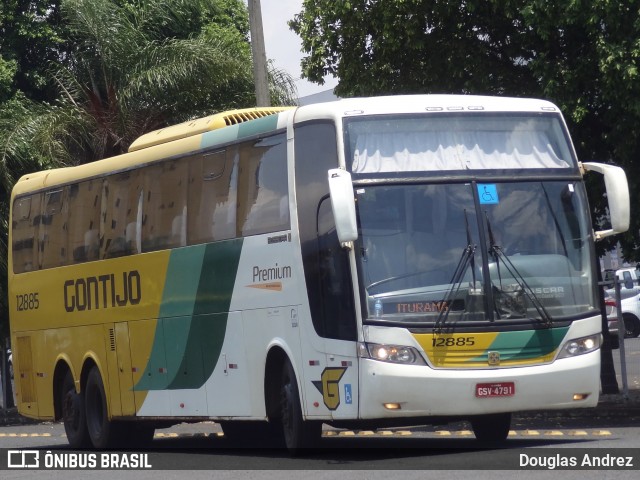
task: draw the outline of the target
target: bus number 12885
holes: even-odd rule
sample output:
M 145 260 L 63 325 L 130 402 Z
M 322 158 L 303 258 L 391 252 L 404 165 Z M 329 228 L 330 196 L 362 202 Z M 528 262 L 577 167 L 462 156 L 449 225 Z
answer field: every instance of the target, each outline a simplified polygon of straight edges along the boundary
M 20 311 L 37 310 L 39 307 L 39 302 L 38 293 L 28 293 L 24 294 L 16 294 L 17 310 Z

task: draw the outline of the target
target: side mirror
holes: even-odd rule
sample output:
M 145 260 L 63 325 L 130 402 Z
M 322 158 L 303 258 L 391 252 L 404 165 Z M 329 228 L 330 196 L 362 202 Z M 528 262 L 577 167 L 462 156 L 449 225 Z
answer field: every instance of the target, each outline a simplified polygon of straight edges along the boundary
M 581 163 L 585 171 L 595 171 L 604 175 L 605 184 L 608 202 L 609 213 L 612 229 L 595 232 L 595 239 L 600 240 L 608 236 L 627 231 L 629 227 L 630 219 L 630 205 L 628 184 L 625 172 L 620 167 L 598 163 L 588 162 L 589 163 Z
M 331 202 L 338 238 L 341 244 L 355 241 L 358 237 L 354 195 L 352 182 L 350 173 L 341 169 L 330 169 L 328 172 L 328 178 Z

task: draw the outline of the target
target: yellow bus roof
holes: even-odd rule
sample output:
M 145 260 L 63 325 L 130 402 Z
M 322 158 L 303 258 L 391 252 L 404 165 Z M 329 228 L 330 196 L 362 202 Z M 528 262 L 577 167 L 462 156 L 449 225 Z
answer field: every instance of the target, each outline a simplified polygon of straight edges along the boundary
M 139 137 L 130 146 L 128 151 L 131 152 L 195 135 L 251 120 L 256 119 L 286 110 L 291 109 L 296 107 L 260 107 L 258 108 L 251 108 L 234 110 L 223 112 L 206 117 L 189 121 L 150 132 Z

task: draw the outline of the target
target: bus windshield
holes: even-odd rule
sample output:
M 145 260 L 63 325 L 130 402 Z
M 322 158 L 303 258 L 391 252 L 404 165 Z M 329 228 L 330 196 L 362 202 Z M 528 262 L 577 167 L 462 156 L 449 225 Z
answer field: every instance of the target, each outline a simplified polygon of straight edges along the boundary
M 497 114 L 464 112 L 464 114 L 402 115 L 390 115 L 349 119 L 345 124 L 349 166 L 354 174 L 398 172 L 459 171 L 497 169 L 560 169 L 575 168 L 575 162 L 558 115 L 554 114 Z
M 426 326 L 443 323 L 454 325 L 499 321 L 520 322 L 540 321 L 550 326 L 552 322 L 593 314 L 596 303 L 589 253 L 589 237 L 586 198 L 578 182 L 553 180 L 492 183 L 466 183 L 415 185 L 370 185 L 356 189 L 361 241 L 358 251 L 361 276 L 368 304 L 368 321 L 414 323 Z

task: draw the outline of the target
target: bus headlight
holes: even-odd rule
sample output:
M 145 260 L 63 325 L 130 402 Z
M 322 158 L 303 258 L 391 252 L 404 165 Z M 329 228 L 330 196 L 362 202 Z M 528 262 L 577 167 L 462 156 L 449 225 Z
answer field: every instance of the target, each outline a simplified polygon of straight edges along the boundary
M 569 341 L 564 344 L 558 358 L 564 358 L 576 356 L 592 352 L 600 348 L 602 336 L 599 334 L 589 336 L 575 339 Z
M 359 358 L 368 358 L 380 361 L 391 363 L 413 365 L 426 365 L 425 361 L 417 350 L 414 347 L 368 343 L 358 343 Z

